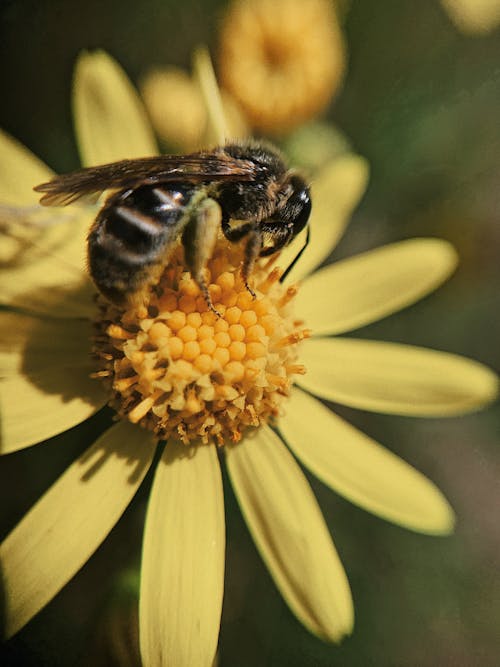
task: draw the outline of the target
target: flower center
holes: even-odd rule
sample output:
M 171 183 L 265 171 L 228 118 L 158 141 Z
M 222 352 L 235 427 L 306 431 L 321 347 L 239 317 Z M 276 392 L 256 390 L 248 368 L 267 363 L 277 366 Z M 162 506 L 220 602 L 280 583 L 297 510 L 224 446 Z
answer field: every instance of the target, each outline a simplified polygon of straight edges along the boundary
M 102 378 L 111 392 L 110 404 L 120 416 L 153 431 L 159 439 L 179 438 L 187 444 L 195 440 L 222 445 L 228 439 L 236 443 L 248 427 L 256 427 L 279 415 L 282 401 L 289 393 L 293 375 L 305 373 L 304 367 L 297 363 L 297 343 L 310 335 L 290 314 L 290 303 L 297 292 L 297 286 L 284 287 L 279 281 L 281 273 L 277 268 L 271 269 L 270 262 L 259 261 L 252 275 L 254 298 L 245 286 L 240 275 L 242 248 L 220 240 L 206 270 L 206 278 L 211 299 L 219 316 L 209 308 L 198 286 L 185 267 L 182 248 L 177 249 L 158 283 L 147 293 L 145 305 L 124 310 L 100 300 L 93 348 L 99 367 L 94 376 Z

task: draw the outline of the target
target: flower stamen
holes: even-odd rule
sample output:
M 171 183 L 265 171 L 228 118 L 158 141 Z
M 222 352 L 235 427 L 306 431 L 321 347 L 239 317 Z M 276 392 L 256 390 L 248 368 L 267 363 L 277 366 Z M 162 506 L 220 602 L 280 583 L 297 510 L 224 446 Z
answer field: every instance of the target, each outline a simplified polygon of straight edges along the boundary
M 293 332 L 286 336 L 277 342 L 276 347 L 279 348 L 285 347 L 290 345 L 294 345 L 301 341 L 310 337 L 313 332 L 309 329 L 302 329 L 304 330 Z
M 100 300 L 100 316 L 95 323 L 94 351 L 99 367 L 94 376 L 102 379 L 111 391 L 110 404 L 120 416 L 151 430 L 161 439 L 173 436 L 188 444 L 196 440 L 221 444 L 228 440 L 238 442 L 247 428 L 259 426 L 280 414 L 282 401 L 289 393 L 294 374 L 303 374 L 304 367 L 296 363 L 298 343 L 310 335 L 309 330 L 297 328 L 289 315 L 290 303 L 297 292 L 297 286 L 285 287 L 278 282 L 282 272 L 267 261 L 257 262 L 252 274 L 255 298 L 248 291 L 240 269 L 244 259 L 242 247 L 220 240 L 206 270 L 207 289 L 212 303 L 219 316 L 209 307 L 201 289 L 186 269 L 181 245 L 175 252 L 157 285 L 152 287 L 143 304 L 124 310 Z

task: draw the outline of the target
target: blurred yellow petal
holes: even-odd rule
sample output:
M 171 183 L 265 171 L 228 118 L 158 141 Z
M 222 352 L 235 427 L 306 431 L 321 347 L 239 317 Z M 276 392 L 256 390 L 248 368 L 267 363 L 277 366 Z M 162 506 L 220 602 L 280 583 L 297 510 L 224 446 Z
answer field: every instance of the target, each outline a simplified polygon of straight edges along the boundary
M 353 212 L 365 190 L 368 180 L 368 164 L 365 159 L 357 155 L 347 154 L 331 162 L 318 173 L 311 184 L 312 210 L 310 221 L 310 242 L 297 264 L 291 272 L 289 280 L 295 281 L 304 277 L 310 273 L 330 255 L 343 233 Z M 279 259 L 279 265 L 284 268 L 288 266 L 304 243 L 305 233 L 304 231 L 292 245 L 283 251 Z
M 100 382 L 89 377 L 95 366 L 90 358 L 90 346 L 91 326 L 89 322 L 78 320 L 41 320 L 20 315 L 2 312 L 0 316 L 2 377 L 0 388 L 1 430 L 0 453 L 4 454 L 36 443 L 62 432 L 83 421 L 106 403 L 107 398 Z
M 183 153 L 193 152 L 222 141 L 218 132 L 214 131 L 214 124 L 207 124 L 207 105 L 209 104 L 210 116 L 215 118 L 220 126 L 220 112 L 213 108 L 214 87 L 204 72 L 203 85 L 209 96 L 204 102 L 199 82 L 182 69 L 173 66 L 151 70 L 142 82 L 141 93 L 153 125 L 159 137 L 167 144 L 167 148 Z M 235 100 L 225 91 L 220 91 L 222 106 L 228 128 L 227 136 L 233 139 L 248 136 L 249 130 L 242 113 Z
M 500 24 L 500 0 L 441 0 L 441 3 L 448 13 L 452 20 L 459 29 L 465 33 L 478 34 L 483 34 L 491 31 Z
M 177 667 L 211 667 L 216 653 L 223 592 L 225 532 L 222 482 L 216 447 L 207 445 L 189 448 L 181 443 L 168 442 L 156 471 L 146 518 L 141 579 L 140 616 L 140 639 L 143 662 L 150 667 L 173 665 Z
M 279 427 L 288 445 L 305 466 L 326 484 L 355 504 L 383 518 L 416 531 L 433 534 L 448 534 L 454 527 L 454 511 L 436 486 L 415 469 L 373 440 L 343 420 L 312 397 L 295 388 L 288 402 L 285 415 L 279 422 Z
M 137 93 L 125 73 L 115 60 L 103 51 L 96 51 L 92 53 L 82 53 L 78 60 L 75 71 L 73 99 L 75 126 L 82 163 L 89 166 L 111 162 L 118 160 L 142 157 L 157 154 L 157 148 L 147 116 Z
M 136 491 L 151 463 L 155 448 L 145 431 L 125 423 L 119 423 L 103 434 L 49 489 L 0 545 L 0 567 L 2 575 L 4 632 L 7 637 L 13 635 L 47 604 L 84 564 L 105 538 L 120 517 Z
M 314 334 L 334 334 L 343 333 L 380 319 L 413 303 L 435 289 L 451 274 L 457 263 L 457 255 L 452 246 L 444 240 L 430 239 L 413 239 L 379 248 L 336 263 L 317 272 L 305 280 L 297 296 L 296 303 L 297 312 L 312 329 Z
M 498 388 L 498 378 L 491 370 L 479 363 L 456 355 L 417 347 L 376 341 L 338 338 L 309 340 L 302 348 L 301 359 L 308 371 L 297 383 L 320 397 L 357 408 L 384 413 L 418 416 L 447 416 L 465 413 L 479 408 L 496 398 Z
M 280 439 L 267 427 L 263 427 L 252 437 L 245 439 L 236 446 L 226 448 L 228 471 L 243 514 L 259 550 L 284 598 L 301 622 L 312 632 L 326 640 L 338 641 L 353 630 L 353 606 L 349 587 L 345 573 L 334 547 L 317 502 L 302 472 Z
M 24 146 L 16 141 L 6 133 L 0 130 L 0 204 L 8 204 L 18 206 L 29 206 L 38 203 L 39 195 L 32 190 L 34 186 L 51 178 L 53 173 L 49 168 Z
M 75 218 L 67 223 L 55 224 L 46 229 L 38 236 L 28 239 L 24 247 L 19 249 L 19 256 L 4 264 L 0 270 L 0 303 L 28 310 L 34 313 L 48 315 L 55 317 L 74 317 L 93 316 L 96 310 L 91 297 L 95 290 L 87 276 L 85 268 L 86 237 L 93 213 L 82 210 L 75 212 Z
M 203 110 L 204 122 L 202 127 L 204 147 L 245 138 L 251 134 L 242 110 L 234 98 L 225 90 L 220 89 L 214 72 L 210 55 L 205 48 L 200 48 L 195 51 L 193 61 L 193 79 L 191 84 L 199 98 L 201 106 Z
M 224 144 L 230 136 L 228 125 L 226 120 L 220 91 L 218 86 L 210 56 L 206 48 L 198 48 L 194 54 L 193 61 L 194 75 L 202 95 L 202 99 L 207 115 L 208 135 L 215 144 Z
M 203 105 L 201 92 L 187 72 L 175 67 L 152 70 L 144 79 L 141 86 L 141 92 L 152 123 L 159 137 L 170 146 L 178 151 L 187 153 L 200 148 L 206 125 L 206 111 Z

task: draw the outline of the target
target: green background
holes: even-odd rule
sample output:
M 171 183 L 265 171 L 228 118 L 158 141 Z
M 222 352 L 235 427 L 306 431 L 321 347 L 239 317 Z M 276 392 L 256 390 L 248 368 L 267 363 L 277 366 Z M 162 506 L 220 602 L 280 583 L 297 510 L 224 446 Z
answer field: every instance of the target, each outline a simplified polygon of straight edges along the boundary
M 437 0 L 353 0 L 344 25 L 349 52 L 349 68 L 344 87 L 327 113 L 371 164 L 370 186 L 333 258 L 338 258 L 410 236 L 437 236 L 450 240 L 459 250 L 462 264 L 453 279 L 438 292 L 400 314 L 356 332 L 359 336 L 424 345 L 469 356 L 500 369 L 500 263 L 499 184 L 500 32 L 479 38 L 458 33 Z M 500 496 L 499 409 L 494 406 L 476 415 L 443 420 L 390 417 L 337 408 L 342 415 L 424 472 L 442 488 L 458 514 L 457 532 L 450 538 L 424 537 L 391 525 L 356 508 L 310 477 L 349 577 L 356 606 L 355 634 L 339 647 L 324 644 L 306 632 L 286 608 L 258 556 L 226 483 L 228 537 L 226 586 L 218 662 L 223 667 L 254 667 L 264 665 L 317 666 L 494 667 L 500 663 L 500 584 L 498 555 L 500 551 Z M 21 140 L 58 172 L 78 166 L 69 103 L 72 67 L 81 48 L 104 48 L 117 58 L 136 83 L 149 66 L 169 63 L 189 67 L 192 50 L 201 42 L 213 47 L 224 2 L 148 0 L 141 1 L 0 0 L 0 126 Z M 119 664 L 103 658 L 110 613 L 126 615 L 132 577 L 121 574 L 137 565 L 149 478 L 119 524 L 84 568 L 42 613 L 0 651 L 1 665 L 61 665 Z M 103 412 L 81 426 L 38 447 L 5 457 L 0 463 L 0 530 L 3 537 L 38 497 L 109 421 Z

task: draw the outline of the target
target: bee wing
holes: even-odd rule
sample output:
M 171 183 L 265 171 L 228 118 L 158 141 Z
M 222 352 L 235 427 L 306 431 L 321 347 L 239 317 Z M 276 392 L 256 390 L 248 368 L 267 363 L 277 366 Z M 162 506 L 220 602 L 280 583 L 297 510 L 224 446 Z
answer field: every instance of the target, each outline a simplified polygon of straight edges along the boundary
M 22 229 L 40 229 L 45 228 L 63 221 L 72 221 L 78 217 L 78 212 L 73 209 L 62 212 L 58 212 L 56 216 L 37 204 L 30 206 L 18 206 L 14 205 L 0 204 L 0 234 L 5 233 L 9 234 L 11 229 L 15 227 Z
M 188 181 L 196 183 L 222 180 L 249 181 L 255 177 L 256 167 L 252 161 L 234 158 L 224 153 L 198 153 L 182 156 L 165 156 L 126 160 L 84 169 L 55 177 L 50 181 L 36 186 L 33 190 L 43 193 L 40 203 L 47 206 L 65 206 L 83 198 L 87 201 L 97 199 L 101 193 L 108 189 L 133 189 L 143 185 L 151 185 L 179 181 Z

